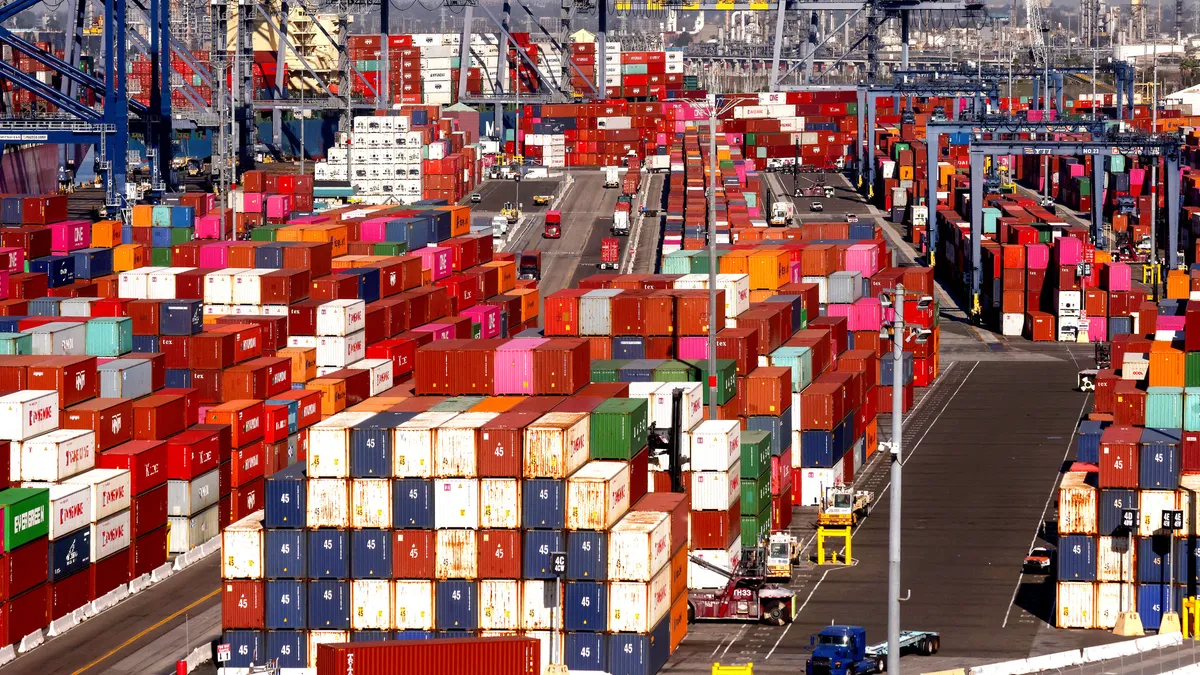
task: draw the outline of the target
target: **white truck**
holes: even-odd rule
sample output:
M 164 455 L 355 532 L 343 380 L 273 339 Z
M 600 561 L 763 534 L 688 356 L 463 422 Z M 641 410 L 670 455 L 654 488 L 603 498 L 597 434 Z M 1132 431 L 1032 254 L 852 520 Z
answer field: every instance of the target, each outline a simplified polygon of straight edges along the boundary
M 782 200 L 773 202 L 770 221 L 771 226 L 787 226 L 792 224 L 795 214 L 795 208 L 793 202 Z
M 629 211 L 616 210 L 614 213 L 614 221 L 611 229 L 611 233 L 616 236 L 628 236 L 630 229 Z
M 492 234 L 494 239 L 506 240 L 508 234 L 509 226 L 507 218 L 503 215 L 497 215 L 492 218 L 491 222 Z
M 670 171 L 670 155 L 647 155 L 646 160 L 646 169 L 652 173 L 665 173 Z
M 607 166 L 603 168 L 604 174 L 604 188 L 620 188 L 620 178 L 617 166 Z

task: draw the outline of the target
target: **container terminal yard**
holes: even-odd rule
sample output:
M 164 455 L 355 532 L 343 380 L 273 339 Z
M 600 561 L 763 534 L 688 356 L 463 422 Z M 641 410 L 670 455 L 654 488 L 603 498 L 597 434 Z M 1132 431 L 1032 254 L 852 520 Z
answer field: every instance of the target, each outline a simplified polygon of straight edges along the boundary
M 924 0 L 648 3 L 434 2 L 13 1 L 0 6 L 0 437 L 0 673 L 454 674 L 867 673 L 1170 672 L 1195 668 L 1200 620 L 1200 304 L 1200 13 L 1187 3 Z

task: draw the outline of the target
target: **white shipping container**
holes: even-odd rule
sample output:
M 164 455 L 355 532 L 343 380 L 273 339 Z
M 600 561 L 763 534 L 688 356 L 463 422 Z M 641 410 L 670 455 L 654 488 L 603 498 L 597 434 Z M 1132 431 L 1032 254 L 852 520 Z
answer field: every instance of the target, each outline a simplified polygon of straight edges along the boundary
M 524 478 L 566 478 L 586 462 L 590 456 L 589 441 L 590 430 L 588 413 L 551 413 L 544 415 L 524 430 Z
M 48 489 L 49 493 L 49 539 L 53 540 L 86 526 L 91 522 L 91 502 L 92 494 L 88 486 L 67 483 L 27 482 L 22 484 L 23 487 Z
M 149 276 L 153 273 L 166 269 L 161 267 L 145 267 L 119 273 L 118 278 L 118 296 L 127 299 L 148 299 L 149 289 Z
M 193 516 L 168 516 L 168 553 L 184 553 L 208 541 L 219 533 L 219 505 L 214 505 Z
M 349 509 L 348 485 L 346 480 L 333 478 L 310 478 L 307 482 L 307 524 L 309 528 L 324 527 L 347 528 L 350 522 Z
M 731 571 L 739 559 L 741 552 L 741 539 L 740 537 L 727 549 L 693 549 L 690 554 L 710 564 L 727 571 Z M 724 576 L 697 564 L 689 560 L 688 565 L 688 589 L 724 588 L 729 580 Z
M 160 271 L 152 273 L 148 276 L 147 285 L 147 299 L 173 300 L 178 297 L 176 290 L 176 279 L 178 274 L 194 268 L 173 268 L 164 268 Z
M 0 398 L 0 439 L 14 441 L 24 441 L 43 433 L 57 429 L 59 422 L 58 392 L 51 390 L 23 390 Z
M 842 464 L 840 460 L 833 468 L 802 468 L 800 476 L 800 506 L 818 506 L 826 490 L 832 487 L 840 486 L 844 484 Z
M 1094 627 L 1095 584 L 1091 582 L 1058 582 L 1057 587 L 1056 610 L 1056 618 L 1055 625 L 1059 628 L 1078 628 L 1089 629 Z
M 1124 536 L 1100 536 L 1097 543 L 1097 580 L 1103 582 L 1118 582 L 1122 581 L 1131 582 L 1135 580 L 1133 563 L 1134 559 L 1133 551 L 1130 547 L 1128 537 Z
M 740 497 L 740 459 L 724 471 L 693 471 L 691 479 L 692 510 L 725 510 L 731 507 Z
M 96 523 L 90 524 L 91 532 L 91 558 L 93 563 L 120 552 L 128 548 L 131 540 L 131 512 L 127 509 L 102 519 Z
M 394 429 L 393 447 L 394 476 L 400 478 L 430 478 L 433 474 L 433 457 L 434 431 L 437 427 L 453 418 L 458 413 L 448 412 L 425 412 L 417 415 Z
M 737 421 L 717 420 L 708 420 L 700 423 L 691 433 L 690 461 L 692 471 L 711 471 L 724 472 L 740 460 L 741 430 L 740 425 Z
M 447 529 L 456 528 L 479 529 L 479 517 L 480 487 L 478 479 L 470 478 L 436 479 L 433 486 L 434 516 L 434 528 L 439 529 Z
M 1111 629 L 1115 627 L 1119 613 L 1127 609 L 1131 611 L 1136 610 L 1136 584 L 1130 583 L 1097 583 L 1095 589 L 1094 627 L 1098 629 Z
M 326 631 L 314 630 L 308 632 L 308 667 L 315 670 L 317 663 L 317 656 L 318 646 L 322 644 L 341 643 L 350 642 L 349 631 Z
M 258 510 L 226 527 L 222 534 L 222 579 L 263 579 L 264 546 L 263 511 Z
M 518 529 L 520 525 L 521 485 L 520 479 L 487 478 L 480 480 L 480 528 L 499 529 Z
M 364 300 L 343 299 L 325 302 L 317 308 L 317 317 L 316 330 L 318 336 L 331 336 L 344 337 L 365 329 L 365 304 Z
M 204 302 L 208 304 L 223 305 L 234 305 L 233 293 L 234 279 L 236 275 L 250 270 L 246 268 L 226 268 L 206 274 L 204 280 Z
M 474 579 L 478 576 L 477 567 L 477 558 L 478 544 L 476 531 L 467 529 L 444 529 L 435 531 L 436 558 L 435 563 L 435 577 L 439 579 Z
M 429 581 L 405 580 L 396 580 L 394 584 L 394 599 L 393 622 L 396 630 L 432 630 L 434 626 L 434 615 L 433 611 L 434 597 L 433 582 Z
M 1087 474 L 1083 472 L 1068 472 L 1063 476 L 1058 493 L 1058 532 L 1062 534 L 1097 534 L 1098 491 L 1086 482 Z
M 479 428 L 496 417 L 497 413 L 462 413 L 438 425 L 434 432 L 434 475 L 441 477 L 476 477 Z
M 350 480 L 351 520 L 351 528 L 381 528 L 386 529 L 392 527 L 392 500 L 391 483 L 389 479 L 369 478 Z
M 388 579 L 356 579 L 351 582 L 350 590 L 351 600 L 351 629 L 356 630 L 388 630 L 392 629 L 393 585 Z
M 316 345 L 316 365 L 345 367 L 362 360 L 365 354 L 365 331 L 361 331 L 345 337 L 322 336 L 317 338 Z
M 605 530 L 610 528 L 630 509 L 630 466 L 627 462 L 607 461 L 590 461 L 567 479 L 566 514 L 566 528 L 570 530 Z
M 68 477 L 93 468 L 95 464 L 95 434 L 91 431 L 75 429 L 59 429 L 30 439 L 21 445 L 20 476 L 23 481 L 60 481 Z
M 819 304 L 828 304 L 828 277 L 822 276 L 802 276 L 801 281 L 804 283 L 815 283 L 818 287 Z
M 89 522 L 95 522 L 128 508 L 131 503 L 131 492 L 130 471 L 123 469 L 94 469 L 69 478 L 62 482 L 90 486 L 92 511 Z
M 628 513 L 609 532 L 607 565 L 608 580 L 650 581 L 669 561 L 671 552 L 671 523 L 666 513 L 633 511 Z
M 703 390 L 700 382 L 671 382 L 667 383 L 636 383 L 640 384 L 659 384 L 646 396 L 650 401 L 652 428 L 668 428 L 671 424 L 673 393 L 677 389 L 683 391 L 682 406 L 683 426 L 685 430 L 693 429 L 703 421 Z M 630 397 L 634 399 L 633 392 L 633 382 L 630 386 Z
M 340 412 L 311 427 L 308 432 L 310 449 L 307 458 L 307 470 L 306 475 L 310 478 L 345 478 L 349 476 L 349 452 L 352 427 L 372 417 L 373 413 Z
M 650 582 L 641 582 L 615 581 L 610 584 L 608 606 L 608 630 L 615 632 L 633 632 L 646 634 L 669 612 L 671 601 L 671 568 L 663 568 Z
M 557 584 L 558 580 L 523 580 L 522 597 L 521 628 L 525 630 L 551 630 L 556 628 L 556 616 L 562 617 L 562 594 L 558 594 L 558 603 L 552 607 L 545 607 L 545 584 Z
M 1139 536 L 1146 537 L 1152 536 L 1160 531 L 1162 520 L 1162 510 L 1175 510 L 1177 506 L 1176 493 L 1172 491 L 1152 490 L 1142 490 L 1140 494 L 1140 513 Z
M 25 330 L 32 336 L 32 355 L 79 356 L 84 355 L 86 351 L 86 335 L 87 329 L 85 323 L 54 322 Z
M 233 277 L 232 303 L 239 305 L 262 305 L 261 282 L 261 277 L 276 270 L 270 269 L 252 269 L 241 272 Z
M 393 386 L 393 363 L 391 359 L 365 359 L 355 364 L 356 368 L 370 370 L 371 396 L 377 396 Z
M 725 316 L 733 319 L 749 309 L 749 297 L 750 289 L 749 278 L 747 274 L 717 274 L 717 288 L 724 290 L 724 300 Z
M 654 394 L 660 389 L 674 383 L 648 382 L 630 382 L 629 387 L 628 398 L 635 399 L 642 398 L 648 401 L 648 423 L 650 428 L 656 428 L 658 417 L 656 413 L 655 398 Z M 670 425 L 670 411 L 668 407 L 663 418 L 663 428 Z
M 522 605 L 521 582 L 516 580 L 480 580 L 479 585 L 479 627 L 483 630 L 517 630 L 521 629 Z

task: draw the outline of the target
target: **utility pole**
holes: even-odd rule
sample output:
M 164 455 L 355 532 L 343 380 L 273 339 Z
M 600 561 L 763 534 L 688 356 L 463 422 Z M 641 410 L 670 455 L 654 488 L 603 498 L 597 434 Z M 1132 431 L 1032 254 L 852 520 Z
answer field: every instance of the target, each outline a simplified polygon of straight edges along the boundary
M 1160 260 L 1157 248 L 1157 232 L 1158 228 L 1157 217 L 1158 187 L 1157 183 L 1158 177 L 1158 158 L 1153 156 L 1151 171 L 1151 250 L 1151 262 L 1156 272 L 1156 277 L 1154 281 L 1154 301 L 1158 301 L 1160 297 L 1160 288 L 1159 279 L 1162 275 L 1158 265 Z M 1154 46 L 1153 59 L 1152 108 L 1151 112 L 1152 118 L 1151 133 L 1155 132 L 1157 124 L 1157 40 Z M 1094 188 L 1093 197 L 1097 194 Z
M 901 574 L 901 504 L 902 438 L 903 360 L 904 325 L 903 313 L 904 284 L 898 284 L 894 292 L 895 318 L 893 322 L 893 345 L 891 461 L 889 517 L 888 600 L 887 636 L 888 640 L 887 669 L 888 673 L 900 673 L 900 596 Z
M 708 363 L 709 419 L 715 420 L 719 419 L 718 397 L 717 392 L 716 339 L 718 321 L 724 323 L 724 308 L 717 305 L 717 236 L 716 229 L 717 149 L 716 144 L 717 102 L 714 94 L 708 94 L 709 116 L 709 165 L 710 169 L 708 206 L 709 300 L 710 313 L 708 331 Z

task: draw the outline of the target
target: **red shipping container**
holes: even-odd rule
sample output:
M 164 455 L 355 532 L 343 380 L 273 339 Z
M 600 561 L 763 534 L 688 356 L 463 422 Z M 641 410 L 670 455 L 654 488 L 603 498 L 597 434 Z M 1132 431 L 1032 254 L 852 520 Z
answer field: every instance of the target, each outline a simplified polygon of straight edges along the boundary
M 96 398 L 76 405 L 66 410 L 61 416 L 62 428 L 92 430 L 96 435 L 96 450 L 102 451 L 132 440 L 134 425 L 131 399 Z
M 793 485 L 786 488 L 782 494 L 777 497 L 772 497 L 772 516 L 771 531 L 787 530 L 790 526 L 792 521 L 793 511 L 792 505 L 794 500 L 792 493 L 796 488 L 795 482 Z
M 142 535 L 136 539 L 130 549 L 129 563 L 130 567 L 130 578 L 136 578 L 149 573 L 167 562 L 168 556 L 167 550 L 168 528 L 164 525 L 148 533 Z
M 298 401 L 297 429 L 304 429 L 320 421 L 321 417 L 320 409 L 321 393 L 315 390 L 292 390 L 271 398 L 272 401 Z
M 263 330 L 261 326 L 251 323 L 240 323 L 236 324 L 220 324 L 211 331 L 217 334 L 230 333 L 235 336 L 233 358 L 235 363 L 241 363 L 262 356 L 263 350 Z
M 189 367 L 194 369 L 219 370 L 231 367 L 235 362 L 236 337 L 233 333 L 208 331 L 190 337 L 188 348 Z
M 134 428 L 134 440 L 160 440 L 176 434 L 184 430 L 187 425 L 187 411 L 186 400 L 183 396 L 158 394 L 145 397 L 133 402 Z
M 228 424 L 231 429 L 231 447 L 241 447 L 262 438 L 264 433 L 263 426 L 264 406 L 261 401 L 247 400 L 235 400 L 210 408 L 207 413 L 206 421 L 211 424 Z
M 205 431 L 190 429 L 167 440 L 167 478 L 178 480 L 191 480 L 217 467 L 222 459 L 220 437 L 216 431 Z
M 521 534 L 519 530 L 482 529 L 478 533 L 478 575 L 480 579 L 509 579 L 520 578 L 522 574 L 522 555 Z
M 778 416 L 791 406 L 792 390 L 791 367 L 758 367 L 743 379 L 745 395 L 743 401 L 746 407 L 746 415 L 753 416 L 757 415 Z
M 412 372 L 416 351 L 416 341 L 405 338 L 392 338 L 366 347 L 366 357 L 370 359 L 386 358 L 392 360 L 394 378 Z
M 167 524 L 168 508 L 168 490 L 167 485 L 163 484 L 132 497 L 130 511 L 131 525 L 131 536 L 135 538 L 141 537 Z
M 740 499 L 728 509 L 723 511 L 692 511 L 690 516 L 691 522 L 690 530 L 691 546 L 695 548 L 714 549 L 727 549 L 741 534 L 741 516 Z
M 574 339 L 552 339 L 532 349 L 534 378 L 534 395 L 572 395 L 590 382 L 590 361 L 587 341 Z
M 1183 473 L 1200 472 L 1200 432 L 1185 432 L 1182 435 L 1182 442 L 1181 463 L 1180 468 Z
M 470 638 L 399 642 L 391 641 L 319 645 L 316 657 L 317 669 L 324 675 L 424 675 L 433 671 L 449 675 L 537 675 L 541 673 L 540 644 L 536 638 L 516 637 Z
M 580 289 L 565 289 L 548 295 L 544 299 L 543 319 L 544 323 L 544 333 L 547 337 L 562 336 L 578 336 L 580 319 L 579 309 L 580 299 L 587 291 Z
M 230 505 L 230 516 L 231 522 L 239 520 L 253 512 L 263 508 L 264 500 L 264 491 L 265 481 L 261 476 L 240 486 L 236 486 L 231 490 Z
M 0 558 L 0 566 L 6 567 L 0 581 L 3 586 L 0 593 L 0 598 L 10 599 L 48 580 L 49 551 L 48 538 L 41 537 L 8 552 Z
M 51 356 L 42 358 L 39 364 L 28 369 L 28 386 L 33 389 L 54 390 L 59 391 L 59 402 L 60 410 L 95 397 L 99 396 L 99 382 L 96 369 L 97 365 L 96 356 Z
M 479 446 L 477 472 L 480 477 L 508 477 L 521 475 L 523 458 L 523 444 L 524 428 L 538 419 L 544 413 L 511 411 L 500 415 L 481 426 L 479 437 Z
M 1145 422 L 1146 391 L 1138 388 L 1135 380 L 1119 380 L 1114 387 L 1114 396 L 1115 402 L 1113 414 L 1115 423 L 1119 425 L 1144 426 Z
M 81 570 L 71 575 L 49 584 L 49 620 L 54 621 L 86 605 L 90 602 L 89 594 L 90 578 L 86 570 Z
M 44 583 L 21 595 L 12 599 L 0 606 L 0 611 L 3 615 L 0 619 L 0 641 L 7 645 L 18 645 L 24 637 L 36 631 L 46 629 L 50 622 L 49 612 L 51 603 L 51 585 Z
M 221 606 L 222 610 L 222 629 L 262 629 L 264 625 L 264 591 L 263 582 L 258 580 L 227 580 L 222 582 Z
M 232 454 L 231 479 L 232 487 L 239 487 L 263 476 L 264 468 L 263 456 L 264 450 L 264 444 L 261 439 L 234 450 Z
M 801 410 L 802 408 L 801 430 L 822 430 L 831 431 L 845 418 L 845 393 L 843 384 L 818 380 L 805 389 L 802 393 Z
M 1100 460 L 1098 480 L 1098 488 L 1137 488 L 1139 484 L 1139 447 L 1141 435 L 1140 429 L 1120 424 L 1116 424 L 1105 429 L 1101 437 L 1100 446 Z
M 434 531 L 428 530 L 396 530 L 393 534 L 392 558 L 393 562 L 393 578 L 404 579 L 434 579 L 434 562 L 436 558 Z
M 96 461 L 97 468 L 129 469 L 131 476 L 131 490 L 133 495 L 139 495 L 151 489 L 165 484 L 167 479 L 168 449 L 167 443 L 160 441 L 151 441 L 137 440 L 101 452 Z

